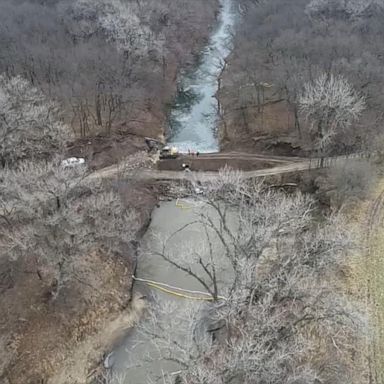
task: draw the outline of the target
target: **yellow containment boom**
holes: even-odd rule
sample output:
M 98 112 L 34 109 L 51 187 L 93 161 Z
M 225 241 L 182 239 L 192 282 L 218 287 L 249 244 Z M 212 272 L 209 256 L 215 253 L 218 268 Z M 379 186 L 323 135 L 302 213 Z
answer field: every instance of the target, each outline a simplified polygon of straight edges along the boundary
M 198 291 L 194 291 L 177 287 L 164 283 L 151 280 L 138 278 L 134 276 L 131 277 L 137 281 L 142 282 L 153 288 L 155 288 L 163 292 L 177 297 L 194 300 L 209 301 L 214 301 L 213 297 L 207 292 Z M 223 300 L 228 300 L 222 296 L 218 296 L 218 299 Z

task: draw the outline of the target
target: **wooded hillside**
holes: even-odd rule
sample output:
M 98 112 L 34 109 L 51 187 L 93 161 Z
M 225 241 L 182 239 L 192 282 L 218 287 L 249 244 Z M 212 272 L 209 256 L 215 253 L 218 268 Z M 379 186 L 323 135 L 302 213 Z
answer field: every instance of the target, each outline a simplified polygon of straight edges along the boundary
M 383 76 L 384 59 L 383 28 L 384 5 L 382 1 L 350 0 L 300 0 L 290 1 L 280 0 L 264 1 L 240 0 L 240 11 L 243 21 L 237 25 L 233 52 L 228 61 L 220 94 L 223 106 L 222 135 L 224 148 L 244 148 L 274 151 L 280 153 L 318 153 L 321 146 L 323 152 L 335 154 L 378 148 L 382 144 Z

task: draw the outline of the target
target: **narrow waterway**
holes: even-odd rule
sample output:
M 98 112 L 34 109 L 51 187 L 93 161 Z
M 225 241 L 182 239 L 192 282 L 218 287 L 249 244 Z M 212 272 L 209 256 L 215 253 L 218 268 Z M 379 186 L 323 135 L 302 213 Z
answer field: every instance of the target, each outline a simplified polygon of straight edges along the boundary
M 197 151 L 203 153 L 219 151 L 219 144 L 217 134 L 218 103 L 215 97 L 218 90 L 218 78 L 224 66 L 224 59 L 229 55 L 231 48 L 231 38 L 235 17 L 232 8 L 232 0 L 221 0 L 221 12 L 218 25 L 211 37 L 208 45 L 202 53 L 198 66 L 195 70 L 181 75 L 178 86 L 179 90 L 169 120 L 169 145 L 177 147 L 180 152 Z
M 218 152 L 219 148 L 217 133 L 218 104 L 215 96 L 218 89 L 218 77 L 224 65 L 224 58 L 230 53 L 231 31 L 235 19 L 232 8 L 232 0 L 221 0 L 221 13 L 216 27 L 207 46 L 202 53 L 198 67 L 194 71 L 180 75 L 179 90 L 170 118 L 170 136 L 167 144 L 178 147 L 180 151 Z M 151 226 L 142 240 L 136 275 L 140 278 L 166 283 L 186 289 L 204 291 L 204 287 L 196 280 L 172 266 L 160 257 L 155 257 L 153 252 L 160 251 L 161 240 L 176 232 L 167 246 L 176 258 L 194 250 L 203 255 L 208 247 L 205 229 L 196 222 L 202 211 L 206 214 L 209 208 L 197 201 L 184 201 L 181 205 L 175 201 L 160 204 L 160 207 L 153 211 Z M 112 384 L 138 384 L 163 382 L 162 378 L 165 372 L 177 371 L 180 367 L 163 360 L 158 356 L 156 361 L 156 347 L 141 332 L 139 327 L 130 332 L 106 362 L 116 376 Z M 186 304 L 185 300 L 153 289 L 141 282 L 135 285 L 134 294 L 144 295 L 149 304 L 154 298 L 162 305 L 172 302 L 183 311 Z M 217 257 L 222 258 L 223 250 L 218 239 L 213 239 L 211 244 Z M 218 265 L 222 268 L 219 272 L 223 279 L 228 275 L 228 266 L 223 259 Z M 225 283 L 219 281 L 220 286 Z
M 167 253 L 172 255 L 172 259 L 181 263 L 185 262 L 186 255 L 199 254 L 203 259 L 210 254 L 205 229 L 199 219 L 201 214 L 208 215 L 214 222 L 218 223 L 219 218 L 216 212 L 202 201 L 190 199 L 184 199 L 161 203 L 159 207 L 154 210 L 150 226 L 141 243 L 141 247 L 136 274 L 138 278 L 169 284 L 173 286 L 196 291 L 205 291 L 204 287 L 195 279 L 173 266 L 156 253 L 162 251 L 163 241 L 167 240 Z M 167 373 L 177 371 L 181 369 L 176 364 L 163 360 L 157 350 L 156 346 L 147 335 L 143 334 L 139 326 L 133 330 L 114 353 L 112 361 L 112 371 L 124 377 L 123 382 L 116 381 L 112 384 L 129 384 L 164 383 L 160 378 Z M 138 281 L 135 285 L 134 294 L 144 295 L 149 306 L 155 300 L 158 306 L 165 307 L 171 303 L 179 313 L 183 313 L 186 306 L 195 301 L 163 292 Z M 212 257 L 217 261 L 220 293 L 232 275 L 228 260 L 223 258 L 224 248 L 215 234 L 212 230 L 209 235 L 213 252 Z M 228 212 L 228 223 L 231 227 L 236 228 L 236 214 Z M 197 265 L 191 262 L 189 266 L 203 277 L 202 270 L 196 269 Z M 141 322 L 146 323 L 145 315 Z M 174 328 L 171 333 L 178 332 Z

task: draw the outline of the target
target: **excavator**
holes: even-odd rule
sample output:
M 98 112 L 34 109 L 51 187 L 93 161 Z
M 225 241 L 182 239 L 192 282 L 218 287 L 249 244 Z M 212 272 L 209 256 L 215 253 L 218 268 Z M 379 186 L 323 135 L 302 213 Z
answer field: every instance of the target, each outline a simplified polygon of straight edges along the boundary
M 160 159 L 176 159 L 179 155 L 178 149 L 175 147 L 164 146 L 160 151 Z
M 160 159 L 175 159 L 179 156 L 179 152 L 177 148 L 176 147 L 164 146 L 164 144 L 159 140 L 147 137 L 145 137 L 145 141 L 148 147 L 148 151 L 151 152 L 156 151 L 154 152 L 160 151 Z

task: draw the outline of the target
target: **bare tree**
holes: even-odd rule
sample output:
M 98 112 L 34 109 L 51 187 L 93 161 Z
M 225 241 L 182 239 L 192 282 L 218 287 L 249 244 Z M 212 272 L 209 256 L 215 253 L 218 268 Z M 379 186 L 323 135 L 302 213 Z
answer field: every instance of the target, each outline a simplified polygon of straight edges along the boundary
M 52 294 L 55 298 L 69 279 L 73 278 L 73 272 L 77 260 L 95 250 L 101 250 L 107 254 L 113 254 L 121 249 L 121 244 L 128 244 L 133 238 L 136 229 L 135 215 L 133 211 L 125 207 L 116 192 L 103 188 L 99 181 L 86 179 L 86 170 L 65 169 L 53 163 L 35 164 L 22 164 L 18 170 L 4 170 L 1 175 L 2 179 L 0 206 L 2 210 L 0 245 L 1 255 L 11 260 L 26 259 L 34 261 L 36 274 L 40 279 L 44 279 L 43 269 L 53 270 Z
M 338 293 L 333 279 L 342 261 L 345 249 L 351 245 L 351 239 L 346 230 L 342 217 L 330 217 L 323 225 L 313 221 L 311 200 L 299 194 L 290 196 L 269 189 L 264 185 L 239 183 L 238 175 L 225 171 L 223 177 L 202 186 L 205 191 L 204 200 L 207 206 L 200 213 L 201 224 L 213 230 L 209 234 L 211 243 L 218 240 L 224 249 L 220 258 L 213 260 L 210 254 L 201 255 L 196 261 L 212 268 L 213 262 L 217 271 L 225 259 L 229 260 L 233 273 L 226 278 L 222 293 L 226 297 L 221 299 L 212 294 L 215 300 L 210 304 L 192 305 L 178 309 L 174 305 L 162 303 L 154 308 L 148 322 L 144 324 L 143 331 L 157 347 L 163 359 L 177 362 L 180 371 L 168 375 L 169 382 L 222 384 L 227 383 L 305 383 L 332 382 L 349 383 L 354 368 L 349 363 L 349 354 L 359 336 L 358 328 L 361 320 L 354 308 Z M 170 263 L 200 281 L 203 275 L 197 276 L 186 269 L 180 258 L 165 257 Z M 231 224 L 230 214 L 235 216 L 236 225 Z
M 320 193 L 323 192 L 330 198 L 331 204 L 333 207 L 341 209 L 362 199 L 368 196 L 372 188 L 376 183 L 378 175 L 375 165 L 368 161 L 360 159 L 356 161 L 350 160 L 344 163 L 337 164 L 328 170 L 326 178 L 322 178 L 317 182 L 320 187 Z
M 336 76 L 332 74 L 328 75 L 324 73 L 312 82 L 305 84 L 303 92 L 298 101 L 300 112 L 310 124 L 311 132 L 315 142 L 315 146 L 320 152 L 323 155 L 328 148 L 332 145 L 335 137 L 341 133 L 347 136 L 349 129 L 353 123 L 358 120 L 365 107 L 364 97 L 359 96 L 347 80 L 341 76 Z
M 310 15 L 320 17 L 318 16 L 328 17 L 332 15 L 344 14 L 350 17 L 355 17 L 360 16 L 368 9 L 372 6 L 384 7 L 382 0 L 318 0 L 311 0 L 307 7 L 307 10 Z
M 179 1 L 176 8 L 171 0 L 110 1 L 102 0 L 27 1 L 22 3 L 5 0 L 0 4 L 0 32 L 1 38 L 0 71 L 10 77 L 21 76 L 40 89 L 51 99 L 59 100 L 63 110 L 65 119 L 76 134 L 83 137 L 99 134 L 108 135 L 125 133 L 131 129 L 149 130 L 148 135 L 153 136 L 153 127 L 159 127 L 155 134 L 161 135 L 160 121 L 164 120 L 166 106 L 173 96 L 175 78 L 178 68 L 189 63 L 208 35 L 215 18 L 218 3 L 214 0 Z
M 382 135 L 382 94 L 380 89 L 382 65 L 377 62 L 377 51 L 381 50 L 382 42 L 378 38 L 382 33 L 383 2 L 379 0 L 366 1 L 360 0 L 300 0 L 288 2 L 283 0 L 261 1 L 241 0 L 239 10 L 241 22 L 237 23 L 234 39 L 234 49 L 221 80 L 222 89 L 219 95 L 224 120 L 222 125 L 227 149 L 248 149 L 271 151 L 283 154 L 301 153 L 306 154 L 314 149 L 313 140 L 308 140 L 306 122 L 300 118 L 298 101 L 306 83 L 314 84 L 320 73 L 333 74 L 335 78 L 343 75 L 359 98 L 362 93 L 365 97 L 366 111 L 351 125 L 347 135 L 343 134 L 334 137 L 332 151 L 340 154 L 347 151 L 358 151 L 365 147 L 372 148 L 372 137 L 376 139 Z M 259 95 L 256 87 L 265 82 L 274 86 Z M 231 113 L 235 108 L 237 112 Z
M 2 165 L 9 164 L 21 159 L 30 158 L 39 158 L 46 157 L 53 152 L 61 149 L 64 140 L 68 138 L 66 128 L 57 118 L 57 106 L 53 103 L 48 101 L 40 91 L 25 80 L 20 77 L 16 77 L 9 79 L 4 75 L 0 75 L 0 161 Z

